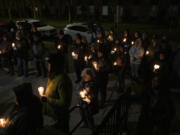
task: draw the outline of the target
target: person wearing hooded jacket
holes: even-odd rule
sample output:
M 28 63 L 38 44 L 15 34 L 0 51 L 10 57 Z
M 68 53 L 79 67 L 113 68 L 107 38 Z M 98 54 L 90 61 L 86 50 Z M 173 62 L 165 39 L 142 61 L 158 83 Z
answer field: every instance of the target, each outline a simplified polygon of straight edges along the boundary
M 49 76 L 47 84 L 46 89 L 45 95 L 42 97 L 43 105 L 43 110 L 45 114 L 51 117 L 55 120 L 57 120 L 57 122 L 52 126 L 55 128 L 65 133 L 68 133 L 69 131 L 69 114 L 68 114 L 72 99 L 72 83 L 70 79 L 66 73 L 64 71 L 64 57 L 58 54 L 51 54 L 49 58 L 48 65 Z
M 43 125 L 42 109 L 42 105 L 38 97 L 35 96 L 32 91 L 32 85 L 29 83 L 25 83 L 23 84 L 18 86 L 13 89 L 14 93 L 15 93 L 16 105 L 9 117 L 8 120 L 7 124 L 5 128 L 5 135 L 39 135 L 40 133 L 40 131 Z

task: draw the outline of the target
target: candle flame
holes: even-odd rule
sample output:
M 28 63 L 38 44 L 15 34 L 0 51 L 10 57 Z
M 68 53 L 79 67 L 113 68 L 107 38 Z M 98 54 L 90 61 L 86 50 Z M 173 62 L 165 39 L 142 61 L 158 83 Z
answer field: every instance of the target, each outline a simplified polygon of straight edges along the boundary
M 96 70 L 100 69 L 98 67 L 98 63 L 95 61 L 93 62 L 93 66 Z
M 125 38 L 124 37 L 123 42 L 126 42 L 128 40 Z
M 146 51 L 146 55 L 149 55 L 151 53 L 148 51 Z
M 160 69 L 160 65 L 156 64 L 154 66 L 154 71 L 159 70 Z
M 113 65 L 116 66 L 117 66 L 117 62 L 114 62 Z
M 58 45 L 57 48 L 59 50 L 61 50 L 62 46 L 63 45 Z
M 133 41 L 130 43 L 133 45 L 136 43 Z
M 44 96 L 44 86 L 43 88 L 42 86 L 38 88 L 38 91 L 40 96 Z
M 0 127 L 4 128 L 6 126 L 7 122 L 7 120 L 3 118 L 1 118 L 0 121 Z

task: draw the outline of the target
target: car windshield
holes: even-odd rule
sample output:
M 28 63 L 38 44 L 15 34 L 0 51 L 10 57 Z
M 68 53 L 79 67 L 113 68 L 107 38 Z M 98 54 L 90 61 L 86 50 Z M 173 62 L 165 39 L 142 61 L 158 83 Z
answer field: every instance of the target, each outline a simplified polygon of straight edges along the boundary
M 36 27 L 41 27 L 46 26 L 46 25 L 40 22 L 33 22 L 32 25 Z

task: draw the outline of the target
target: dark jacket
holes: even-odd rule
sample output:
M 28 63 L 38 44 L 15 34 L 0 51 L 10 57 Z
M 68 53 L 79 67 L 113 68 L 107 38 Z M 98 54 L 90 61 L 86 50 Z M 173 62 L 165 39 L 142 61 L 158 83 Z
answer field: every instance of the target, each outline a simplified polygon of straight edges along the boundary
M 17 39 L 15 42 L 15 46 L 16 48 L 15 53 L 16 57 L 25 58 L 29 57 L 28 56 L 28 48 L 29 48 L 28 44 L 26 40 L 23 39 L 19 41 Z
M 9 119 L 8 125 L 7 125 L 5 134 L 8 135 L 39 135 L 39 132 L 43 125 L 42 110 L 42 106 L 40 101 L 37 97 L 32 94 L 32 89 L 26 84 L 22 84 L 24 85 L 19 86 L 14 89 L 16 97 L 17 103 L 18 103 L 16 107 L 10 116 Z M 31 85 L 30 87 L 32 87 Z
M 40 41 L 36 41 L 32 42 L 32 50 L 33 54 L 36 59 L 42 59 L 44 55 L 45 51 L 44 44 L 43 45 L 42 41 L 38 40 Z
M 77 87 L 76 89 L 77 95 L 79 99 L 79 103 L 82 109 L 84 109 L 84 111 L 86 111 L 88 116 L 94 115 L 94 114 L 98 112 L 98 101 L 96 83 L 93 81 L 85 82 L 81 81 Z M 92 97 L 91 98 L 91 103 L 88 103 L 82 100 L 80 96 L 80 91 L 84 90 L 86 88 L 90 88 L 90 93 L 89 91 L 88 96 Z

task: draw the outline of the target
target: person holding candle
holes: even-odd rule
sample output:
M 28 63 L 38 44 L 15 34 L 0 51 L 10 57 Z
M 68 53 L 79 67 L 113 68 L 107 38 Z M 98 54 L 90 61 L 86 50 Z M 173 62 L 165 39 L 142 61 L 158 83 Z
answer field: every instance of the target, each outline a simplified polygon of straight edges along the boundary
M 100 101 L 100 106 L 104 107 L 103 106 L 105 103 L 107 94 L 107 90 L 108 76 L 109 71 L 110 67 L 108 66 L 107 59 L 106 60 L 102 49 L 99 49 L 97 52 L 97 56 L 96 60 L 98 69 L 99 70 L 95 69 L 96 80 L 97 88 L 101 98 Z
M 84 57 L 85 51 L 85 47 L 82 43 L 81 41 L 82 37 L 79 35 L 77 35 L 76 43 L 75 43 L 73 47 L 73 51 L 77 56 L 77 58 L 74 58 L 74 62 L 75 70 L 77 76 L 77 80 L 75 81 L 76 83 L 80 82 L 81 78 L 81 73 L 84 68 L 85 64 Z
M 21 34 L 17 32 L 16 35 L 16 39 L 14 43 L 13 42 L 15 55 L 17 59 L 18 75 L 20 76 L 24 75 L 26 78 L 28 75 L 28 51 L 29 47 L 27 41 L 21 37 Z
M 130 60 L 131 68 L 131 72 L 132 78 L 136 80 L 137 79 L 139 79 L 139 68 L 142 61 L 142 59 L 144 55 L 144 49 L 142 47 L 142 43 L 141 39 L 137 39 L 139 40 L 136 40 L 135 45 L 131 47 L 130 51 L 129 49 Z
M 29 83 L 24 83 L 14 88 L 13 91 L 15 95 L 15 102 L 16 104 L 13 110 L 10 114 L 10 116 L 6 119 L 4 127 L 5 129 L 5 135 L 39 135 L 40 133 L 40 131 L 43 126 L 42 107 L 42 105 L 38 97 L 35 96 L 32 91 L 32 85 Z
M 53 127 L 63 132 L 68 133 L 69 131 L 69 113 L 68 115 L 70 104 L 71 106 L 72 94 L 72 83 L 70 79 L 64 70 L 64 59 L 62 55 L 56 54 L 51 54 L 48 61 L 48 66 L 49 76 L 45 94 L 42 96 L 43 108 L 45 114 L 51 117 L 55 120 L 57 120 L 57 123 L 54 124 Z
M 96 85 L 95 80 L 95 75 L 92 69 L 90 68 L 85 68 L 82 72 L 81 74 L 82 78 L 81 82 L 78 85 L 76 89 L 77 97 L 78 95 L 79 102 L 81 109 L 80 107 L 80 112 L 81 116 L 84 121 L 84 123 L 83 128 L 88 127 L 92 129 L 94 129 L 95 126 L 94 123 L 93 115 L 97 113 L 98 111 L 98 97 Z

